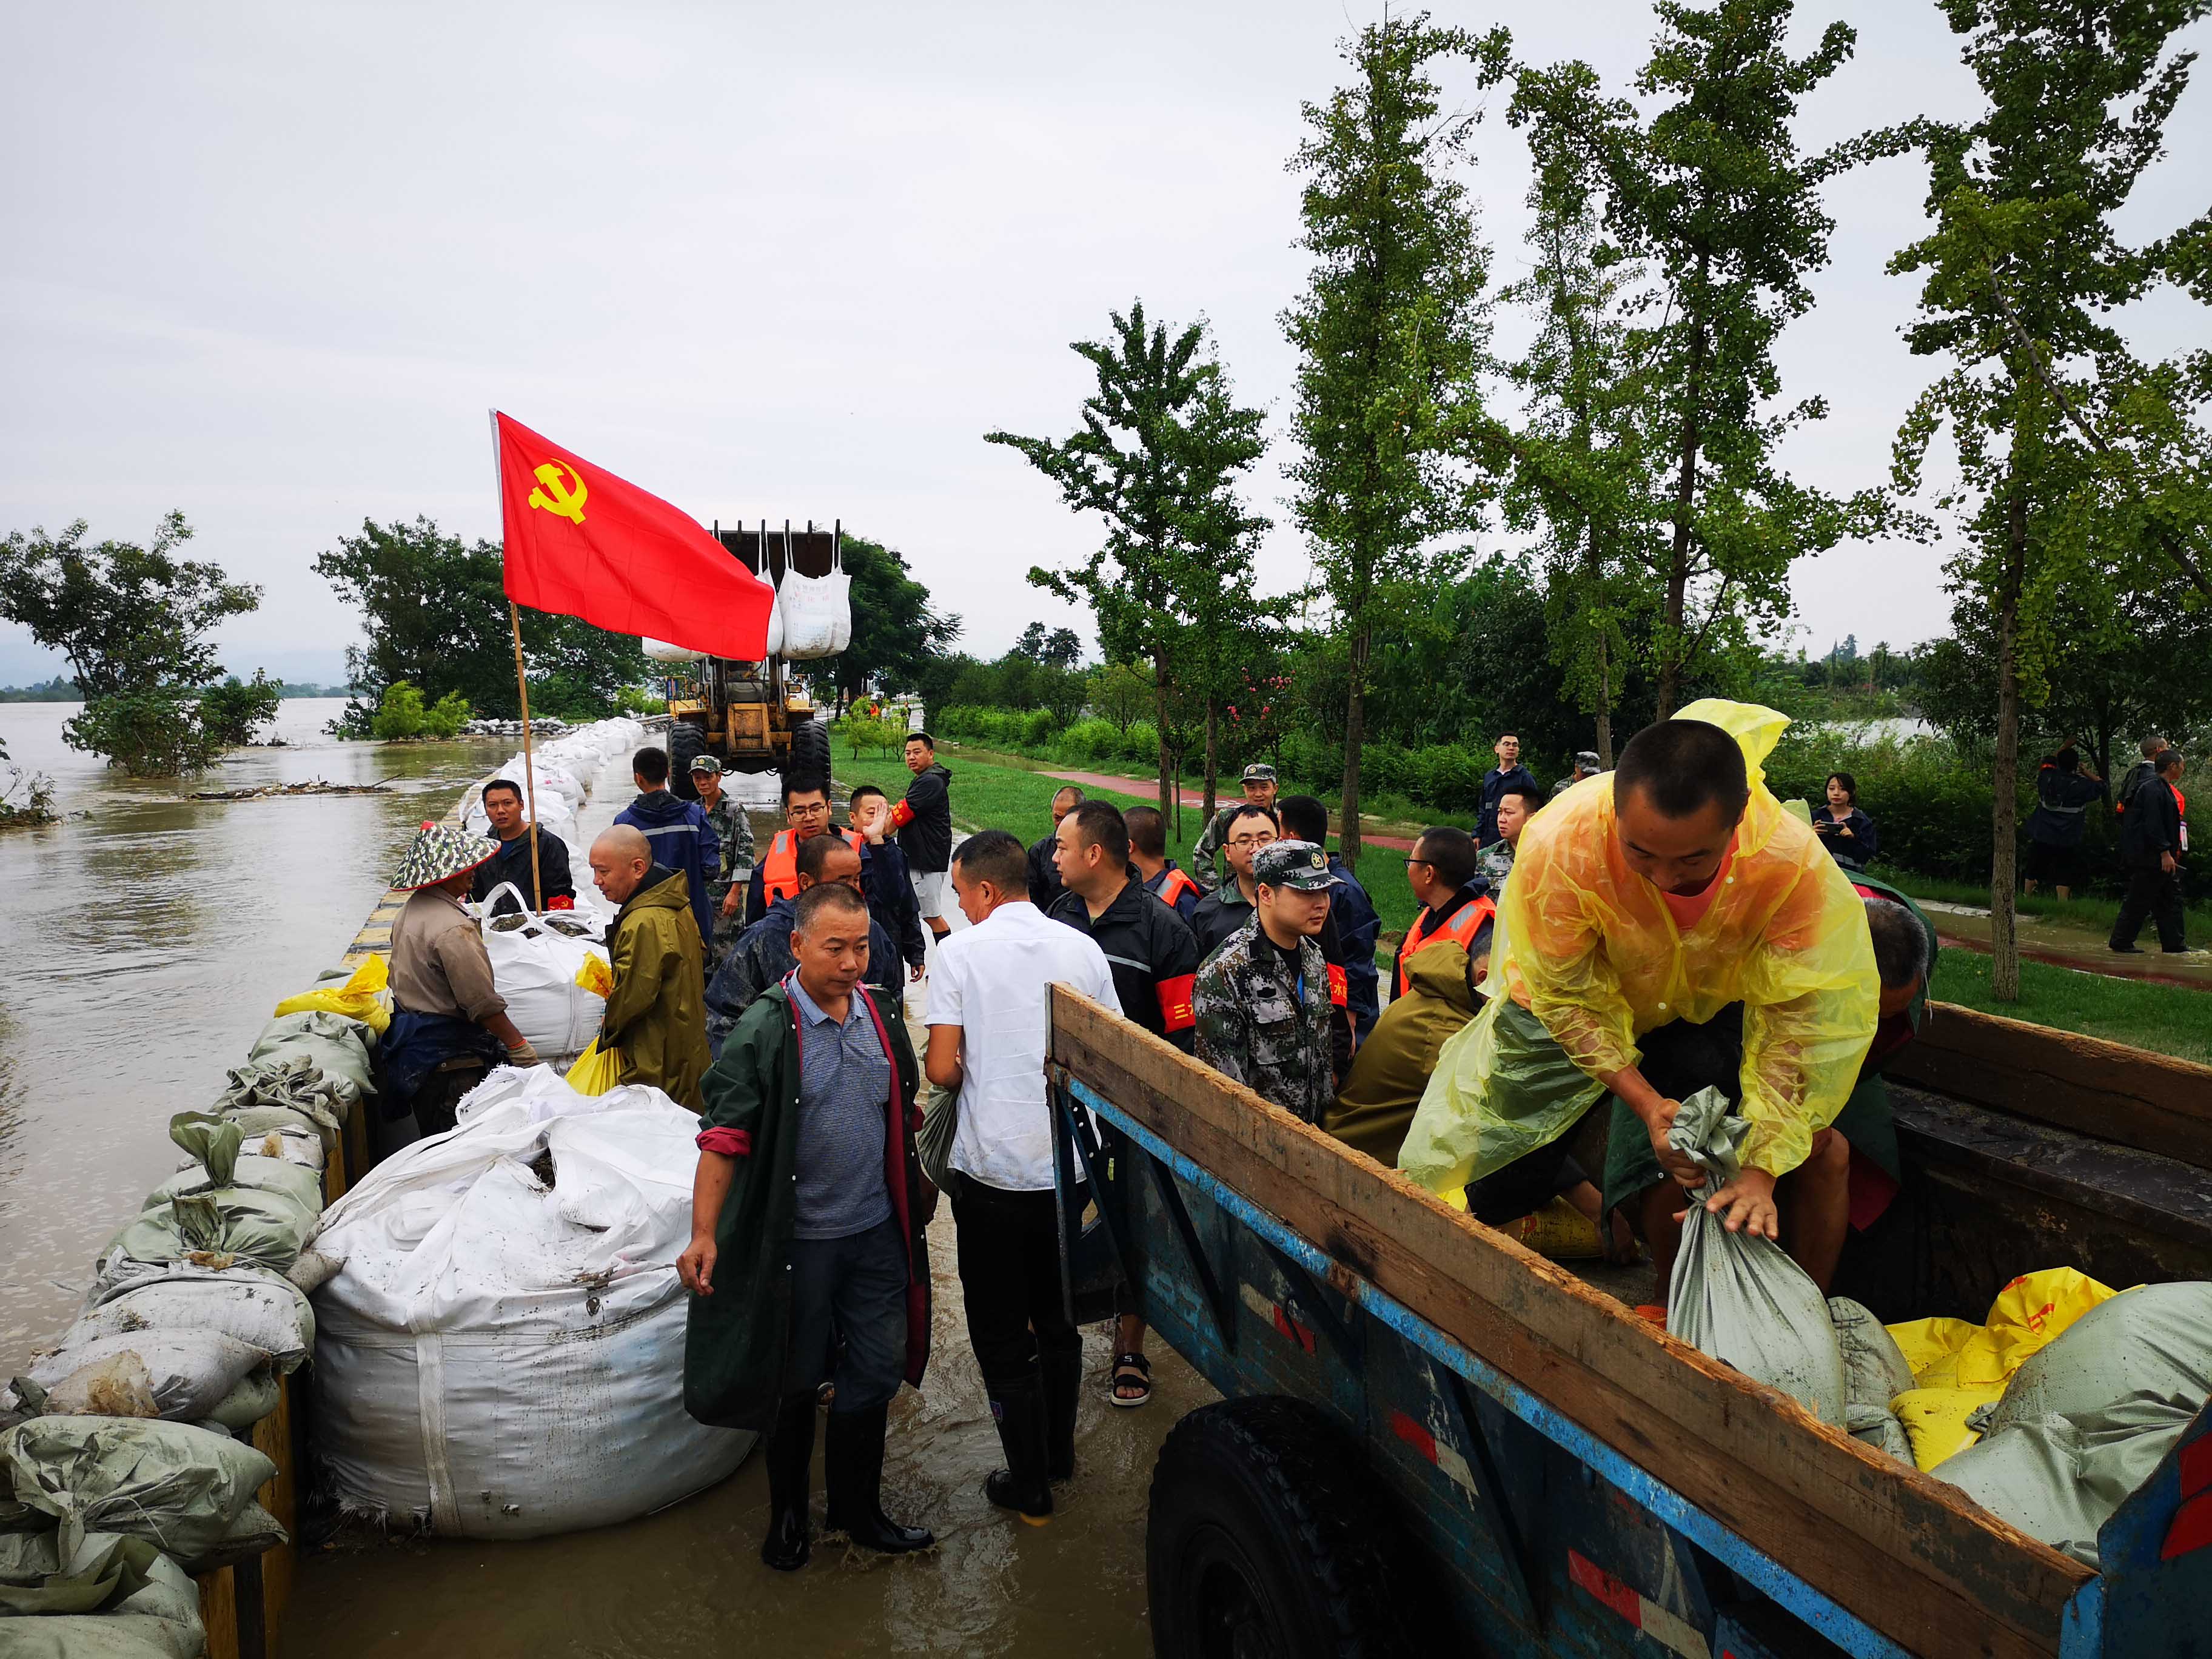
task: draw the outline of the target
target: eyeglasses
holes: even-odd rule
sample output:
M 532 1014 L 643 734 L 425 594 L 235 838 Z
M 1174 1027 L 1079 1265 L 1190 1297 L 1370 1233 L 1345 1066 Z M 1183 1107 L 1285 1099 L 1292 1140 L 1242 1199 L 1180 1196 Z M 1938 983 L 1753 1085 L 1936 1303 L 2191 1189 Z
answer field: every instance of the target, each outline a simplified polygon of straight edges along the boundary
M 1233 836 L 1226 842 L 1229 847 L 1241 848 L 1252 848 L 1271 844 L 1278 838 L 1273 835 L 1267 833 Z

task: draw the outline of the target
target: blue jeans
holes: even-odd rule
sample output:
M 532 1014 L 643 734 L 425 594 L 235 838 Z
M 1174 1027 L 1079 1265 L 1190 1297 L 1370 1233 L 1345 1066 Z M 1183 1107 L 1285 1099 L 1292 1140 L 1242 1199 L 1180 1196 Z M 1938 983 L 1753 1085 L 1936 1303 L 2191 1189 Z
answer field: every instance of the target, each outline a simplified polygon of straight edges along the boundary
M 793 1304 L 791 1338 L 782 1390 L 787 1395 L 805 1392 L 834 1379 L 837 1412 L 860 1411 L 889 1403 L 904 1373 L 907 1336 L 906 1292 L 908 1282 L 907 1249 L 896 1215 L 862 1232 L 834 1239 L 794 1239 L 792 1243 Z

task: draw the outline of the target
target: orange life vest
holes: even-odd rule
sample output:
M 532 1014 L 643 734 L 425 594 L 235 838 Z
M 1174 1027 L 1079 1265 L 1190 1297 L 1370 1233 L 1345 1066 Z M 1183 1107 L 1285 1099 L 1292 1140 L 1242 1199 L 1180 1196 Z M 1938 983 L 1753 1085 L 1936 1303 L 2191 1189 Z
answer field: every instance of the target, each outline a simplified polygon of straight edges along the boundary
M 796 896 L 799 890 L 796 856 L 798 844 L 789 830 L 776 832 L 768 854 L 760 864 L 763 889 L 763 904 L 773 904 L 779 897 Z M 850 829 L 830 833 L 841 834 L 857 853 L 862 849 L 866 838 L 860 832 Z
M 1442 925 L 1425 929 L 1425 908 L 1409 930 L 1399 953 L 1399 969 L 1395 994 L 1403 997 L 1411 988 L 1410 963 L 1413 957 L 1422 945 L 1438 939 L 1449 939 L 1472 952 L 1474 943 L 1483 922 L 1496 915 L 1495 899 L 1486 895 L 1474 899 L 1459 908 Z
M 1187 890 L 1203 896 L 1193 878 L 1178 866 L 1164 871 L 1160 887 L 1155 890 L 1155 896 L 1171 908 L 1176 908 L 1183 892 Z

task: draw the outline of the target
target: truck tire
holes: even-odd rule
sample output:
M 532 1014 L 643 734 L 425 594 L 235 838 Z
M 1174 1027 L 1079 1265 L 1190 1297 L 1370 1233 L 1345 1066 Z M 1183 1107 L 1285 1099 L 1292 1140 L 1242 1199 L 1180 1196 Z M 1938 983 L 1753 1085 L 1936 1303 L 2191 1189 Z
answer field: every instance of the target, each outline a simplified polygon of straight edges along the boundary
M 672 723 L 666 744 L 670 764 L 669 789 L 681 799 L 696 801 L 699 796 L 689 770 L 693 759 L 709 751 L 702 726 L 679 718 Z
M 1379 1659 L 1413 1652 L 1419 1607 L 1410 1582 L 1408 1546 L 1358 1448 L 1318 1411 L 1287 1397 L 1268 1396 L 1223 1401 L 1188 1413 L 1171 1431 L 1158 1455 L 1150 1491 L 1146 1549 L 1148 1598 L 1156 1659 Z
M 791 728 L 789 755 L 785 771 L 786 783 L 795 788 L 818 787 L 828 792 L 831 780 L 830 738 L 826 726 L 817 718 L 794 717 Z

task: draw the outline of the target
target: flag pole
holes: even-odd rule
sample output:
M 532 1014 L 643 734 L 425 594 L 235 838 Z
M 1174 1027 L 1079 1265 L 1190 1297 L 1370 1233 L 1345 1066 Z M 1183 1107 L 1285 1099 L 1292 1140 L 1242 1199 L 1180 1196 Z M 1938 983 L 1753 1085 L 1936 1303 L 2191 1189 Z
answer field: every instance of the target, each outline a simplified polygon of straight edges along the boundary
M 532 731 L 518 607 L 510 599 L 510 611 L 523 730 L 524 756 L 530 820 L 532 910 L 542 913 L 544 908 L 540 871 L 539 846 L 535 809 Z

